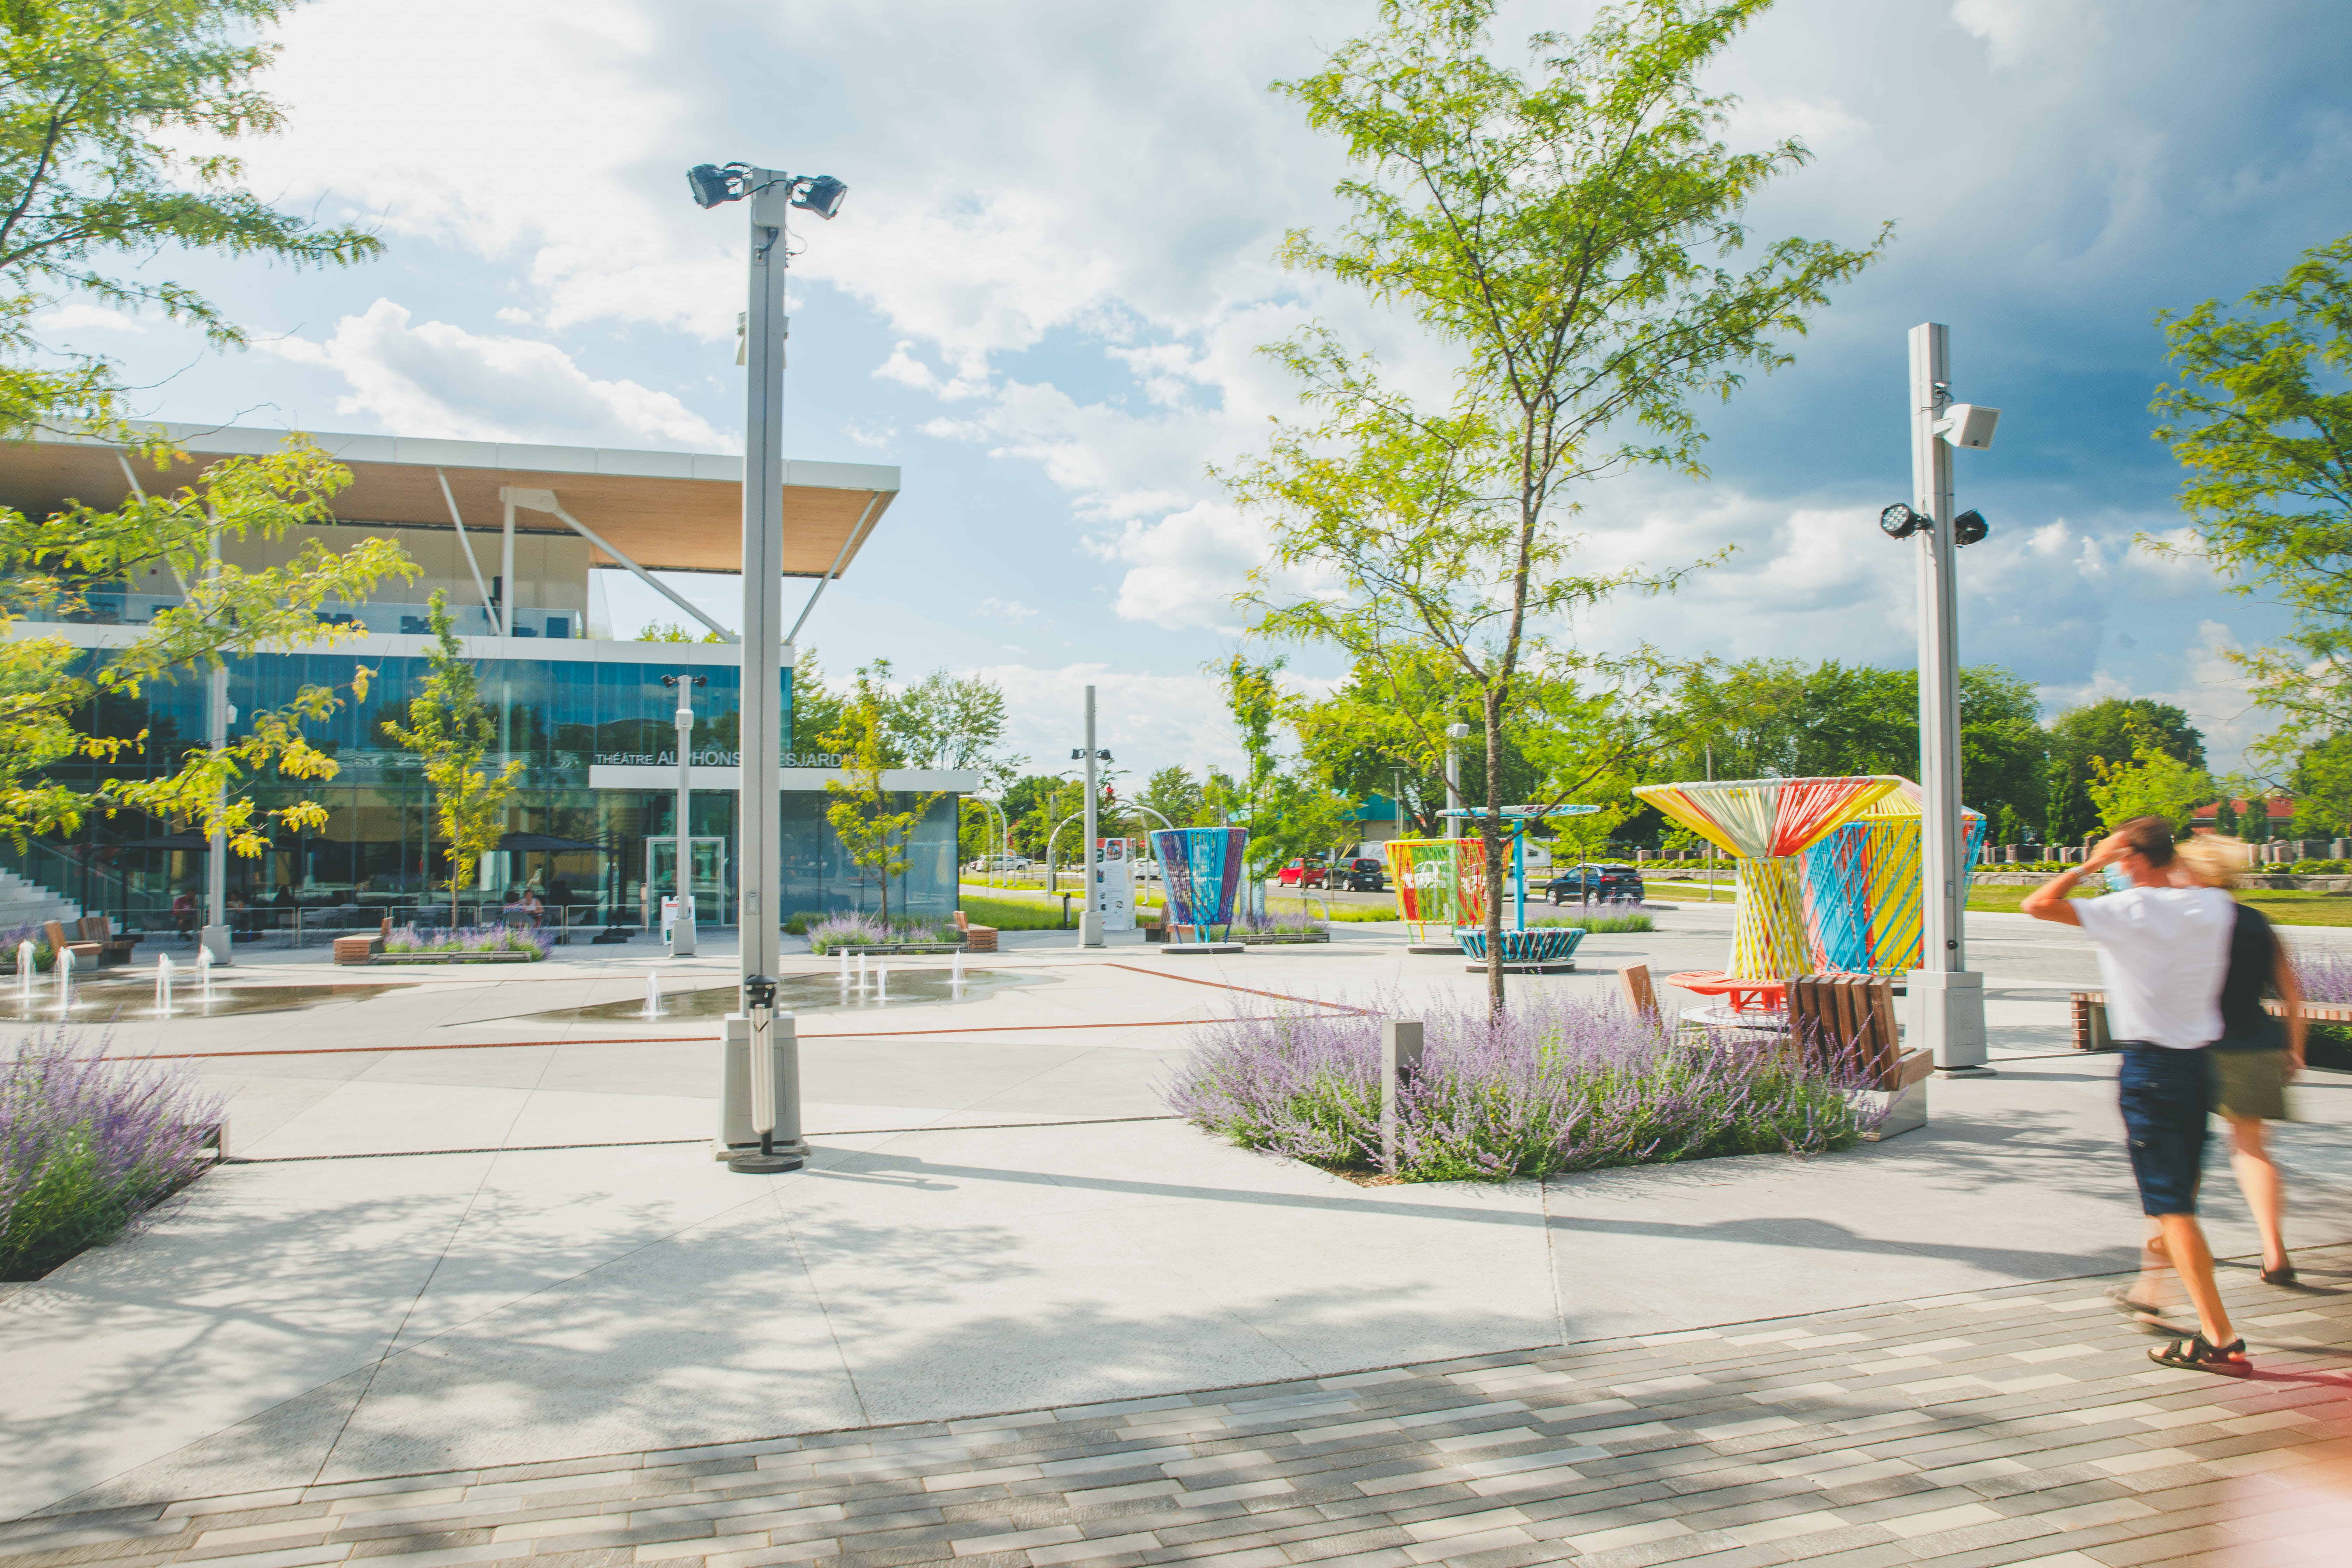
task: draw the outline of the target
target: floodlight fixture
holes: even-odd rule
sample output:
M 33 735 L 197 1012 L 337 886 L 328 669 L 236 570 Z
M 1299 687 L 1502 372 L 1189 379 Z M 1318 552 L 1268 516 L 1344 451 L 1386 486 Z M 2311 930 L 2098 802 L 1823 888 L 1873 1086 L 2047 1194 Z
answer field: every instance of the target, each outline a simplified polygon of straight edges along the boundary
M 1953 524 L 1954 543 L 1958 546 L 1966 546 L 1982 541 L 1989 534 L 1989 524 L 1979 510 L 1971 510 L 1955 518 Z
M 748 193 L 744 176 L 749 166 L 737 163 L 721 166 L 709 163 L 698 164 L 688 172 L 690 194 L 699 206 L 709 209 L 723 203 L 740 199 Z
M 1900 540 L 1930 527 L 1930 520 L 1913 510 L 1907 504 L 1896 503 L 1885 509 L 1880 515 L 1879 525 L 1890 538 Z
M 831 175 L 821 175 L 796 182 L 791 202 L 793 206 L 813 212 L 827 221 L 836 216 L 846 197 L 848 187 L 845 183 Z

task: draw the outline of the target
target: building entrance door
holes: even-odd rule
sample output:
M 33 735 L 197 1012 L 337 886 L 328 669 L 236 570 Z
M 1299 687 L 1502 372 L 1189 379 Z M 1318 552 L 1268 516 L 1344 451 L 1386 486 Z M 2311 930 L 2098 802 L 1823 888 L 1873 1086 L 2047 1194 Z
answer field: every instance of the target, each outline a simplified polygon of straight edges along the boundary
M 698 923 L 723 922 L 726 914 L 725 838 L 695 837 L 688 839 L 691 877 L 690 891 Z M 664 895 L 678 892 L 676 873 L 677 841 L 674 836 L 646 838 L 646 902 L 649 930 L 658 918 L 659 901 Z

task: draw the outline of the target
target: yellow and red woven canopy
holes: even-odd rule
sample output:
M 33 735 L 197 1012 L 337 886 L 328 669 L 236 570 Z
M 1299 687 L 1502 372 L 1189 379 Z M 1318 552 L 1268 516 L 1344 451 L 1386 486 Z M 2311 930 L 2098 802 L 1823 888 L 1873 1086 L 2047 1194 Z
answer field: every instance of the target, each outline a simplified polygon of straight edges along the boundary
M 1892 775 L 1859 775 L 1847 777 L 1811 777 L 1679 783 L 1635 786 L 1634 795 L 1673 820 L 1703 837 L 1738 859 L 1759 859 L 1795 856 L 1897 790 L 1905 781 Z

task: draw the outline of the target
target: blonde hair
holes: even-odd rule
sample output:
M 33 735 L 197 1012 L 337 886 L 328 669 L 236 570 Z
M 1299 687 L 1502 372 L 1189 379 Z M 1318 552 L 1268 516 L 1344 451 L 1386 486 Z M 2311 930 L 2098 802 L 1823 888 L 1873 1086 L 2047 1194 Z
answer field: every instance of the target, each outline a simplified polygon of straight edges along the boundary
M 2249 846 L 2242 839 L 2212 834 L 2194 834 L 2175 844 L 2175 860 L 2180 871 L 2195 885 L 2225 889 L 2234 887 L 2248 862 Z

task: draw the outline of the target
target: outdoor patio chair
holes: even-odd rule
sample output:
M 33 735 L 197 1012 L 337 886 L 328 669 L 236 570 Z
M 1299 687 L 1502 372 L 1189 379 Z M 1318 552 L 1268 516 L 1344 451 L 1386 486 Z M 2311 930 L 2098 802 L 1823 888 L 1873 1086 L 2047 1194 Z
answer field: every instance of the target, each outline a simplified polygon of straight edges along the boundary
M 83 942 L 98 943 L 101 950 L 99 961 L 100 964 L 123 964 L 131 962 L 134 948 L 141 939 L 138 934 L 121 934 L 113 930 L 110 917 L 102 914 L 83 917 L 79 923 L 79 937 Z
M 1790 1034 L 1808 1059 L 1824 1065 L 1842 1063 L 1855 1070 L 1862 1087 L 1895 1094 L 1927 1077 L 1934 1070 L 1932 1053 L 1923 1048 L 1904 1052 L 1900 1044 L 1891 979 L 1864 974 L 1830 974 L 1790 977 L 1786 985 Z
M 69 939 L 60 921 L 49 921 L 43 924 L 44 934 L 53 954 L 68 952 L 73 952 L 78 963 L 88 963 L 94 966 L 102 960 L 103 945 L 98 942 Z

